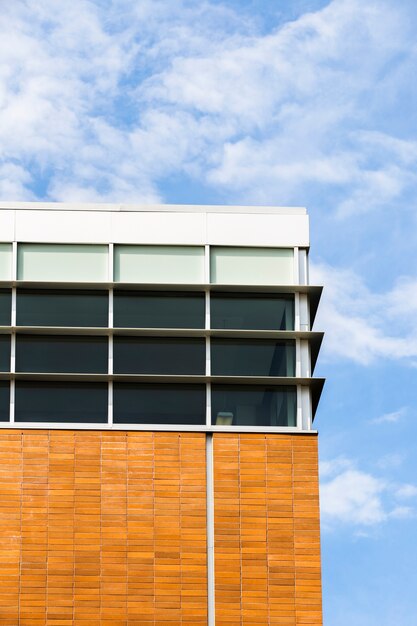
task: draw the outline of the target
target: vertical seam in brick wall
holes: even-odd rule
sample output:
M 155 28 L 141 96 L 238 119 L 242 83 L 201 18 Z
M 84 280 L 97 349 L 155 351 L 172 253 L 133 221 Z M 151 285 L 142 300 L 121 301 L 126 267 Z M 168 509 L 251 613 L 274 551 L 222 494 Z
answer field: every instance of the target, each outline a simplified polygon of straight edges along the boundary
M 264 448 L 265 470 L 265 505 L 266 527 L 266 561 L 267 577 L 266 581 L 267 589 L 267 612 L 268 626 L 271 624 L 270 605 L 270 578 L 269 573 L 270 569 L 269 550 L 269 504 L 268 481 L 269 476 L 268 473 L 268 439 L 267 435 L 264 435 Z
M 239 510 L 239 559 L 240 571 L 239 569 L 240 577 L 240 618 L 241 624 L 243 621 L 243 617 L 242 613 L 243 609 L 243 584 L 242 553 L 242 495 L 241 482 L 242 484 L 241 475 L 241 435 L 237 435 L 238 443 L 238 494 Z
M 20 482 L 19 486 L 20 490 L 20 514 L 19 533 L 20 531 L 19 540 L 19 577 L 17 585 L 18 593 L 18 605 L 17 609 L 19 624 L 21 620 L 21 599 L 22 591 L 21 593 L 22 573 L 23 547 L 23 496 L 24 470 L 24 456 L 23 435 L 23 431 L 20 434 Z
M 214 550 L 214 487 L 213 464 L 213 436 L 210 432 L 205 435 L 206 451 L 206 524 L 207 522 L 206 535 L 207 567 L 207 622 L 208 626 L 215 626 L 215 576 L 214 561 L 215 557 Z
M 292 508 L 292 522 L 293 530 L 292 534 L 293 542 L 292 553 L 294 568 L 294 606 L 295 624 L 298 625 L 297 608 L 297 569 L 295 549 L 296 533 L 294 497 L 295 499 L 295 487 L 294 480 L 295 482 L 294 461 L 294 435 L 291 438 L 291 474 L 292 496 L 292 500 L 291 504 Z

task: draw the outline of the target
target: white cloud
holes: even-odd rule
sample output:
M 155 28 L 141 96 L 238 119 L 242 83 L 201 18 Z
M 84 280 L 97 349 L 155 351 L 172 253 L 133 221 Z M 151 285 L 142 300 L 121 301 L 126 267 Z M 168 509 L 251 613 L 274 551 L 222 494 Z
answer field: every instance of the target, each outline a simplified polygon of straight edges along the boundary
M 412 365 L 417 355 L 417 323 L 415 313 L 417 306 L 417 278 L 409 277 L 400 279 L 391 291 L 383 293 L 372 292 L 366 285 L 361 277 L 351 270 L 335 268 L 325 264 L 317 264 L 312 267 L 312 283 L 325 285 L 323 297 L 319 310 L 316 325 L 327 330 L 323 353 L 329 357 L 343 357 L 365 365 L 373 364 L 376 359 L 402 359 Z
M 415 497 L 417 493 L 417 487 L 409 484 L 395 484 L 357 468 L 354 462 L 345 458 L 325 462 L 320 465 L 321 484 L 320 493 L 322 520 L 325 528 L 334 528 L 346 525 L 354 527 L 361 527 L 374 526 L 386 522 L 391 519 L 400 519 L 414 515 L 413 507 L 398 504 L 398 500 Z
M 387 97 L 398 90 L 397 78 L 386 70 L 395 58 L 413 56 L 406 18 L 401 9 L 383 1 L 377 6 L 357 0 L 334 0 L 318 12 L 308 13 L 265 34 L 257 33 L 247 19 L 220 4 L 183 2 L 110 0 L 104 4 L 90 0 L 74 0 L 70 3 L 47 0 L 37 4 L 18 1 L 4 5 L 0 22 L 0 159 L 23 170 L 16 190 L 13 171 L 1 170 L 0 195 L 11 199 L 32 198 L 40 180 L 41 195 L 52 198 L 160 201 L 160 181 L 181 173 L 229 194 L 230 199 L 270 203 L 298 203 L 306 188 L 315 185 L 344 190 L 345 198 L 338 208 L 341 215 L 375 207 L 394 200 L 415 181 L 416 144 L 375 129 L 373 108 L 381 106 L 380 91 Z
M 401 409 L 392 412 L 386 413 L 380 416 L 373 419 L 372 422 L 376 424 L 387 423 L 395 423 L 399 421 L 407 412 L 407 407 L 402 407 Z

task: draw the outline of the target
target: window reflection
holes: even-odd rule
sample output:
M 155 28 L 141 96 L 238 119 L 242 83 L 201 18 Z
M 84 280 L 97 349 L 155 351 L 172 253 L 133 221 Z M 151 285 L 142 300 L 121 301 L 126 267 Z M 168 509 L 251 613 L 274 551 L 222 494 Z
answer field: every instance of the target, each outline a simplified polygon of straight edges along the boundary
M 15 422 L 46 422 L 57 423 L 61 422 L 82 423 L 107 423 L 108 389 L 106 383 L 67 382 L 21 381 L 16 381 L 15 398 Z
M 0 290 L 0 326 L 9 326 L 11 323 L 11 290 Z
M 295 342 L 290 340 L 286 341 L 263 340 L 225 339 L 212 338 L 211 343 L 212 374 L 228 376 L 295 376 Z
M 278 294 L 246 294 L 222 293 L 212 292 L 211 297 L 211 327 L 215 329 L 279 330 L 294 330 L 294 296 Z
M 0 421 L 9 421 L 10 409 L 9 410 L 10 398 L 10 387 L 8 381 L 0 381 Z
M 218 426 L 296 426 L 296 388 L 291 386 L 280 387 L 262 386 L 212 385 L 212 424 Z
M 113 388 L 114 408 L 113 422 L 119 424 L 127 423 L 146 424 L 198 425 L 205 425 L 206 399 L 205 385 L 146 384 L 115 383 Z

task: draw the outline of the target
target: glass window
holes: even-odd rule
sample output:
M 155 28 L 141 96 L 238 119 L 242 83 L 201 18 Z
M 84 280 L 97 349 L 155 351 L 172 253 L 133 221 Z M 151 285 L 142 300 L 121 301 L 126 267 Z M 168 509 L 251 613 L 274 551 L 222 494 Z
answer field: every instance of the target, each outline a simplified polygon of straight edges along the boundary
M 17 325 L 26 326 L 98 327 L 108 327 L 108 291 L 58 290 L 29 290 L 23 289 L 17 291 Z
M 106 383 L 63 382 L 25 381 L 16 381 L 15 398 L 15 422 L 48 422 L 57 423 L 61 422 L 82 423 L 107 423 L 108 389 Z
M 274 340 L 220 339 L 212 337 L 211 342 L 211 370 L 213 375 L 234 376 L 295 376 L 295 341 L 291 340 L 285 341 L 278 341 Z
M 18 279 L 30 281 L 88 282 L 108 281 L 108 246 L 104 245 L 68 244 L 43 244 L 21 243 L 18 247 Z
M 107 337 L 63 336 L 50 335 L 46 336 L 38 335 L 17 335 L 16 348 L 16 372 L 59 373 L 108 373 L 108 346 Z
M 12 278 L 12 243 L 0 243 L 0 280 L 6 281 L 10 281 Z
M 205 328 L 205 293 L 156 292 L 136 291 L 114 291 L 114 327 L 161 328 Z
M 296 426 L 296 387 L 248 386 L 212 385 L 212 424 L 219 426 L 235 425 L 240 426 Z
M 156 424 L 189 425 L 203 425 L 206 421 L 206 391 L 204 385 L 147 384 L 115 383 L 113 388 L 114 396 L 113 400 L 114 412 L 113 422 L 119 424 Z
M 228 247 L 211 247 L 210 274 L 212 283 L 232 284 L 265 285 L 294 284 L 294 254 L 293 249 L 279 248 L 250 248 Z
M 4 422 L 5 421 L 9 421 L 10 413 L 10 387 L 8 381 L 0 381 L 0 421 Z
M 277 294 L 236 294 L 230 293 L 212 292 L 210 297 L 211 303 L 211 328 L 216 329 L 274 330 L 294 330 L 294 296 Z
M 205 338 L 174 338 L 115 336 L 113 348 L 114 364 L 114 373 L 121 374 L 153 374 L 180 375 L 184 374 L 195 375 L 205 375 Z
M 11 335 L 0 335 L 0 372 L 9 372 L 10 370 L 11 343 Z
M 0 326 L 9 326 L 11 323 L 11 290 L 0 290 Z
M 191 246 L 123 245 L 116 245 L 114 251 L 114 274 L 116 282 L 145 283 L 179 283 L 204 283 L 204 248 Z

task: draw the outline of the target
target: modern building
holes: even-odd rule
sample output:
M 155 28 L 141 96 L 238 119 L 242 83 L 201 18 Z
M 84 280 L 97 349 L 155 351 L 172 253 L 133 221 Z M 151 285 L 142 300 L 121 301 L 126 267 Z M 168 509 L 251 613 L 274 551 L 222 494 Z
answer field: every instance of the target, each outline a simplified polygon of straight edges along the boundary
M 322 288 L 308 285 L 309 222 L 304 208 L 3 203 L 0 207 L 0 618 L 1 626 L 197 625 L 220 626 L 315 625 L 322 624 L 317 450 L 317 432 L 312 424 L 324 380 L 312 377 L 323 333 L 311 331 Z

